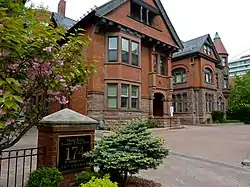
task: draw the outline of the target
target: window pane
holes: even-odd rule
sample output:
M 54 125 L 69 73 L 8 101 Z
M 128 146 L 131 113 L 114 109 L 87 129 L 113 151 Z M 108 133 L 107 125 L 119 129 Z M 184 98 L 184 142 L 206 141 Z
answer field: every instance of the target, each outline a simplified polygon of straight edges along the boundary
M 132 42 L 132 53 L 135 54 L 139 55 L 139 44 L 135 42 Z
M 139 102 L 138 98 L 132 98 L 131 101 L 131 108 L 139 108 Z
M 138 56 L 139 58 L 139 44 L 135 42 L 132 42 L 132 65 L 134 65 L 138 66 L 139 64 L 138 60 L 139 60 Z
M 108 100 L 108 108 L 117 108 L 117 97 L 109 97 Z
M 118 51 L 116 50 L 109 50 L 108 59 L 110 62 L 117 62 L 118 60 Z
M 128 97 L 121 97 L 121 107 L 124 108 L 128 108 Z
M 118 37 L 109 37 L 109 50 L 112 49 L 113 49 L 117 50 L 118 48 Z
M 180 83 L 183 82 L 183 76 L 181 73 L 177 74 L 176 75 L 175 80 L 176 78 L 176 83 Z
M 157 56 L 155 53 L 153 57 L 154 68 L 154 72 L 157 73 L 158 73 L 157 68 L 158 64 L 157 59 L 158 61 Z
M 160 65 L 161 75 L 165 75 L 166 74 L 165 67 L 165 58 L 161 56 L 160 59 Z
M 128 95 L 129 86 L 128 85 L 124 85 L 124 83 L 121 87 L 121 95 L 123 96 L 127 96 L 128 98 L 129 93 Z
M 117 84 L 109 84 L 108 87 L 108 96 L 117 96 Z
M 122 62 L 127 63 L 129 63 L 129 40 L 122 38 Z
M 132 65 L 138 66 L 139 65 L 138 61 L 139 61 L 138 55 L 134 54 L 132 54 Z
M 138 98 L 138 97 L 139 93 L 138 95 L 139 89 L 137 86 L 132 86 L 132 97 L 134 97 Z

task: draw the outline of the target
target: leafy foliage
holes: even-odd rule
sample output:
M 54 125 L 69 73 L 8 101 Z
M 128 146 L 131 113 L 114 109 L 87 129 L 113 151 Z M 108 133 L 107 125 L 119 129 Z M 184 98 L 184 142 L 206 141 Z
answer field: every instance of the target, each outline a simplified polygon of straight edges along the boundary
M 76 178 L 77 184 L 77 185 L 84 184 L 90 181 L 93 177 L 97 178 L 101 178 L 102 177 L 99 173 L 92 171 L 84 171 L 80 173 L 79 173 Z
M 224 116 L 225 116 L 224 112 L 219 110 L 214 110 L 216 111 L 212 111 L 212 115 L 211 113 L 213 122 L 217 122 L 222 123 L 225 121 Z
M 0 137 L 0 150 L 6 148 L 23 133 L 40 120 L 46 113 L 46 109 L 49 104 L 55 102 L 62 104 L 66 104 L 72 93 L 87 82 L 88 78 L 93 71 L 92 65 L 88 63 L 83 55 L 83 51 L 88 45 L 89 38 L 83 34 L 82 30 L 77 30 L 73 33 L 66 33 L 65 28 L 59 27 L 53 28 L 49 20 L 49 14 L 46 10 L 41 8 L 32 9 L 32 7 L 26 7 L 21 3 L 15 3 L 16 0 L 0 0 L 0 95 L 0 127 L 3 133 Z M 34 98 L 38 94 L 40 98 L 39 103 L 35 103 Z
M 141 170 L 146 170 L 151 168 L 155 169 L 161 164 L 163 159 L 168 155 L 168 150 L 163 147 L 163 139 L 153 137 L 150 132 L 147 131 L 147 126 L 146 121 L 140 120 L 131 122 L 129 126 L 123 129 L 119 130 L 116 134 L 109 136 L 105 137 L 100 141 L 97 144 L 94 149 L 90 152 L 88 156 L 90 156 L 93 161 L 93 165 L 99 167 L 103 173 L 107 173 L 111 174 L 111 178 L 121 182 L 122 180 L 121 176 L 123 176 L 123 183 L 126 184 L 127 177 L 128 173 L 132 174 L 136 174 Z
M 147 122 L 147 127 L 150 128 L 156 128 L 157 126 L 156 125 L 156 121 L 152 119 L 148 119 Z
M 102 187 L 100 186 L 107 187 L 118 187 L 117 183 L 115 183 L 111 182 L 108 175 L 105 175 L 103 179 L 93 178 L 89 182 L 85 184 L 81 184 L 80 187 Z
M 236 77 L 235 82 L 235 83 L 231 89 L 230 93 L 229 102 L 228 116 L 230 119 L 239 120 L 240 120 L 246 123 L 250 123 L 250 114 L 249 116 L 250 110 L 250 71 L 248 71 L 247 74 L 241 77 Z
M 57 168 L 43 168 L 36 170 L 31 173 L 28 180 L 26 187 L 59 187 L 59 185 L 63 179 L 61 174 Z

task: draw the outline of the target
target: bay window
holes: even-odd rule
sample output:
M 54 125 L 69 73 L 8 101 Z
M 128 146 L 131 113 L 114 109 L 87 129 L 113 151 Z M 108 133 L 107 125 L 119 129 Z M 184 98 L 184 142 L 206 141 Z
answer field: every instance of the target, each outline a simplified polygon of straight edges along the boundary
M 132 41 L 131 39 L 124 38 L 120 38 L 117 36 L 112 36 L 108 37 L 108 47 L 107 45 L 108 50 L 108 54 L 107 56 L 108 62 L 118 62 L 118 61 L 125 64 L 130 64 L 135 66 L 139 66 L 139 62 L 140 48 L 139 42 Z M 121 58 L 118 58 L 118 54 L 121 55 Z M 121 46 L 117 44 L 121 42 Z

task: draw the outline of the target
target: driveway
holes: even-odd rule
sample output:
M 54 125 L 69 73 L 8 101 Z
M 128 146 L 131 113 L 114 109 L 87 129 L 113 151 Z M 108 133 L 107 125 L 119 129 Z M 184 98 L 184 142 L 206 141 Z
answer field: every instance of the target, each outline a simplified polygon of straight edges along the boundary
M 155 135 L 164 137 L 165 142 L 165 146 L 171 150 L 170 156 L 165 159 L 163 164 L 156 171 L 147 171 L 139 173 L 141 176 L 162 183 L 164 187 L 250 187 L 250 169 L 242 167 L 241 162 L 245 158 L 250 157 L 250 126 L 244 126 L 236 125 L 234 126 L 197 127 L 188 127 L 185 129 L 169 131 L 158 129 L 152 133 Z M 13 147 L 10 149 L 15 149 L 31 147 L 36 147 L 36 142 L 37 134 L 36 129 L 33 129 Z M 5 187 L 6 183 L 7 163 L 3 161 L 1 174 L 0 187 Z M 32 167 L 34 169 L 36 165 L 36 158 L 33 158 Z M 21 165 L 18 169 L 19 170 L 23 169 Z M 97 132 L 97 136 L 100 136 L 100 132 Z M 28 176 L 28 172 L 25 177 L 25 180 Z M 14 175 L 14 170 L 10 173 Z
M 250 169 L 242 167 L 241 162 L 244 159 L 250 157 L 250 126 L 238 125 L 233 126 L 198 127 L 189 127 L 186 129 L 171 131 L 154 131 L 153 134 L 158 136 L 162 136 L 166 142 L 165 141 L 165 146 L 171 150 L 170 156 L 164 160 L 164 163 L 155 171 L 150 171 L 142 172 L 140 175 L 146 178 L 154 180 L 161 183 L 167 187 L 246 187 L 250 187 Z

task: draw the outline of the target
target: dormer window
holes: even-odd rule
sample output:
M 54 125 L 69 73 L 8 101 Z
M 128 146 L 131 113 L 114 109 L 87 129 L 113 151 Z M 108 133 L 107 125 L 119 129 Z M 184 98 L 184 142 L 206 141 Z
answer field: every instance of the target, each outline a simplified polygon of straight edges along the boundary
M 137 0 L 133 0 L 132 2 L 131 0 L 131 17 L 145 24 L 150 25 L 152 26 L 154 17 L 157 15 L 157 10 L 155 10 L 151 7 L 143 2 Z
M 205 45 L 204 46 L 204 54 L 211 56 L 211 48 L 209 46 Z

